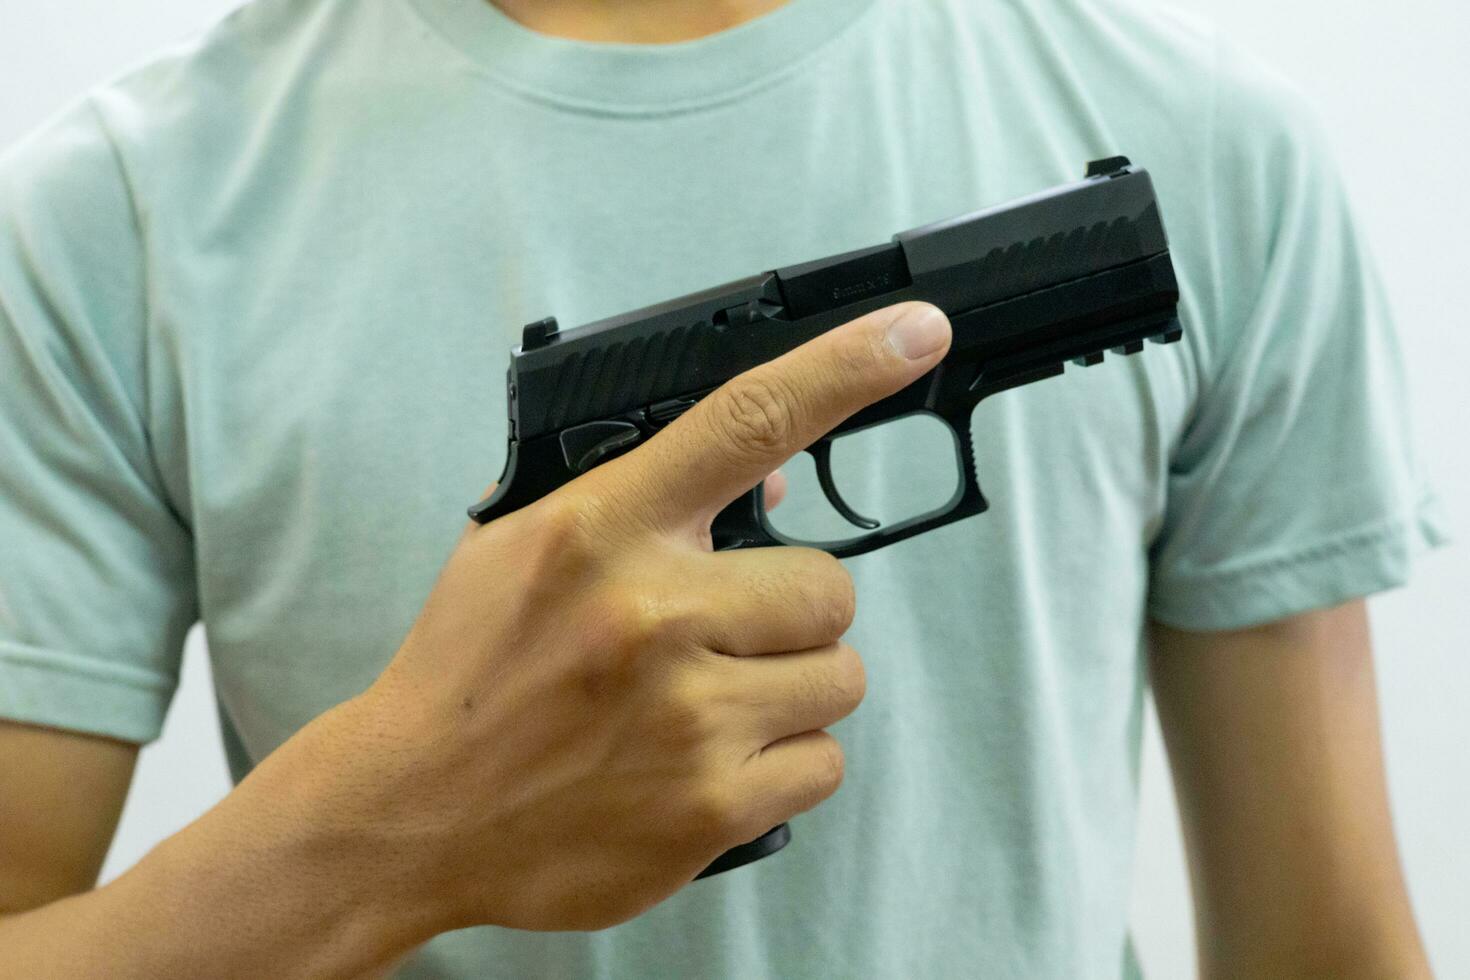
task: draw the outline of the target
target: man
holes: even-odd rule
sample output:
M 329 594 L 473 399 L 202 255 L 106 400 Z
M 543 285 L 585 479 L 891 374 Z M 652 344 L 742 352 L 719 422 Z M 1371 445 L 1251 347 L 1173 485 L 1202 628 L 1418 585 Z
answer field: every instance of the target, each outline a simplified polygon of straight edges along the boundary
M 258 0 L 202 38 L 93 93 L 0 160 L 0 541 L 0 800 L 0 970 L 20 975 L 352 975 L 401 965 L 403 976 L 880 976 L 1109 977 L 1136 973 L 1125 922 L 1146 658 L 1170 750 L 1194 873 L 1202 974 L 1214 976 L 1423 976 L 1428 972 L 1400 877 L 1383 784 L 1364 595 L 1404 582 L 1411 554 L 1443 537 L 1408 448 L 1398 353 L 1378 282 L 1316 124 L 1292 89 L 1192 20 L 1161 8 L 1056 0 L 790 0 L 784 3 Z M 995 397 L 972 420 L 991 512 L 839 566 L 808 549 L 708 553 L 708 517 L 839 419 L 915 378 L 943 356 L 949 329 L 922 304 L 878 311 L 727 387 L 642 448 L 501 522 L 461 529 L 504 447 L 503 357 L 521 323 L 551 313 L 571 325 L 768 268 L 884 241 L 894 232 L 1076 178 L 1085 160 L 1125 153 L 1154 174 L 1181 282 L 1186 342 Z M 140 744 L 158 735 L 187 626 L 205 622 L 236 791 L 114 883 L 90 892 Z M 688 884 L 711 857 L 798 812 L 793 844 L 757 864 Z M 907 441 L 881 434 L 856 496 L 880 497 L 926 461 Z

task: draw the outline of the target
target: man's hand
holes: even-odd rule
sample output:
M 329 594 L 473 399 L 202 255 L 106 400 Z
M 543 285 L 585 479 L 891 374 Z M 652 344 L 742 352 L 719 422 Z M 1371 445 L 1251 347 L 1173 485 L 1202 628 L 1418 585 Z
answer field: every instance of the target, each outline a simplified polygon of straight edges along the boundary
M 371 758 L 380 791 L 362 797 L 360 820 L 409 827 L 416 866 L 453 927 L 482 923 L 541 930 L 597 929 L 630 919 L 684 886 L 719 854 L 814 806 L 837 790 L 844 769 L 841 749 L 823 729 L 855 710 L 865 690 L 858 653 L 839 641 L 855 613 L 851 578 L 825 552 L 795 547 L 712 553 L 709 523 L 722 508 L 857 409 L 899 390 L 934 365 L 948 346 L 943 314 L 925 304 L 910 304 L 858 320 L 717 389 L 643 447 L 588 474 L 531 506 L 465 534 L 401 650 L 381 678 L 343 717 L 381 736 Z M 895 312 L 914 319 L 928 332 L 917 359 L 906 358 L 888 338 Z
M 714 554 L 708 525 L 719 511 L 847 416 L 911 383 L 937 363 L 949 347 L 949 324 L 932 305 L 909 303 L 871 313 L 727 383 L 638 449 L 582 476 L 542 500 L 483 527 L 467 528 L 404 643 L 383 675 L 363 694 L 325 713 L 271 754 L 221 803 L 107 887 L 0 921 L 1 975 L 112 976 L 202 975 L 341 976 L 382 968 L 438 932 L 479 923 L 542 930 L 598 929 L 630 919 L 679 890 L 720 853 L 817 804 L 837 790 L 844 766 L 839 746 L 823 729 L 853 711 L 865 692 L 861 661 L 840 639 L 854 615 L 852 583 L 838 562 L 821 551 L 786 547 Z

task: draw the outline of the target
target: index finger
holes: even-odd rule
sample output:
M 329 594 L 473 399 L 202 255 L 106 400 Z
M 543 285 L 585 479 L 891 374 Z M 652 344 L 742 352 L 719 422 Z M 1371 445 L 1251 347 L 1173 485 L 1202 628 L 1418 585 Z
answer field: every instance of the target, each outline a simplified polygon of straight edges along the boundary
M 599 469 L 607 479 L 625 480 L 639 489 L 639 504 L 655 522 L 670 528 L 705 522 L 788 460 L 862 408 L 903 389 L 937 364 L 948 351 L 951 335 L 948 319 L 939 308 L 924 302 L 906 302 L 879 309 L 826 332 L 803 345 L 734 378 L 698 402 L 645 445 Z

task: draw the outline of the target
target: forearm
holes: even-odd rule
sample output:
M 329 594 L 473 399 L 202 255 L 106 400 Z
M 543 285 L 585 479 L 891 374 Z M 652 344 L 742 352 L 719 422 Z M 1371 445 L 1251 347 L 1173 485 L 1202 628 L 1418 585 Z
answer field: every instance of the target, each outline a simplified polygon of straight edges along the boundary
M 349 751 L 324 715 L 285 745 L 210 812 L 154 849 L 136 866 L 105 887 L 0 920 L 0 977 L 134 977 L 189 976 L 356 977 L 382 970 L 438 931 L 433 904 L 413 891 L 413 868 L 401 849 L 338 815 L 343 789 L 337 757 Z

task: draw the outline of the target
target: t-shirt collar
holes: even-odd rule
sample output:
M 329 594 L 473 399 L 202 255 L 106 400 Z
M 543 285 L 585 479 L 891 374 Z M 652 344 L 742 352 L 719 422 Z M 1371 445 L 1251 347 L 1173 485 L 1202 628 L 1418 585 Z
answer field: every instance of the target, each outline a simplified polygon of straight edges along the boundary
M 406 0 L 449 41 L 497 79 L 526 95 L 584 110 L 624 114 L 671 112 L 734 98 L 785 74 L 850 28 L 875 4 L 875 0 L 790 0 L 779 8 L 729 29 L 692 40 L 663 44 L 595 42 L 555 37 L 526 28 L 486 0 Z

